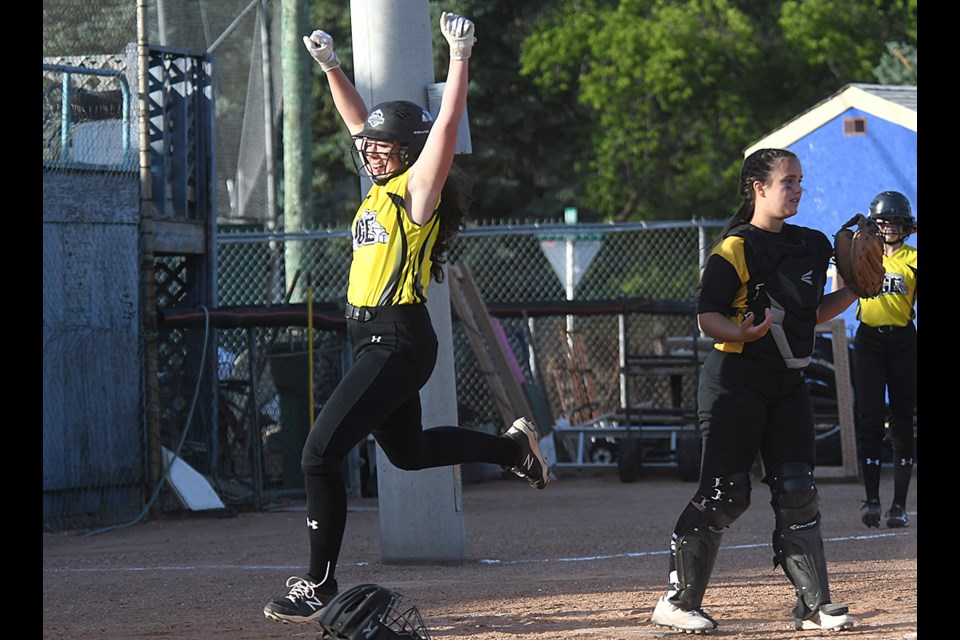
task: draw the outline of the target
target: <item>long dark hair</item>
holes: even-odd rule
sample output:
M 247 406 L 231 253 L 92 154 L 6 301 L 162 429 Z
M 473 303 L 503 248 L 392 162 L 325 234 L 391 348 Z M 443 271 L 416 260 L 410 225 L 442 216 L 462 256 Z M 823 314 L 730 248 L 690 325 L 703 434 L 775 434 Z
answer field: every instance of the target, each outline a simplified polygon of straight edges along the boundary
M 764 148 L 753 152 L 744 159 L 740 172 L 738 190 L 743 201 L 736 213 L 729 219 L 721 230 L 714 248 L 727 237 L 734 228 L 751 221 L 755 210 L 755 192 L 752 185 L 757 181 L 767 184 L 778 162 L 784 158 L 797 158 L 796 154 L 789 150 L 776 148 Z M 694 296 L 698 297 L 702 287 L 702 274 L 694 290 Z
M 431 269 L 431 276 L 435 282 L 440 283 L 444 278 L 443 266 L 447 261 L 447 255 L 453 240 L 465 224 L 469 214 L 469 208 L 472 201 L 472 184 L 464 173 L 457 166 L 453 165 L 442 188 L 440 205 L 437 214 L 440 218 L 439 223 L 439 233 L 431 253 L 432 264 Z

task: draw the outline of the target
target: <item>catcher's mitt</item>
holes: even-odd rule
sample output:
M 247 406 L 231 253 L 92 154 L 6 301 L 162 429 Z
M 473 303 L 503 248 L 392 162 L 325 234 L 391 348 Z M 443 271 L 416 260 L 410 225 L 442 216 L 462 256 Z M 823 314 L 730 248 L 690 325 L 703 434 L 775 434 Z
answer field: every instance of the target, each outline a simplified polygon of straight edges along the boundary
M 844 283 L 848 287 L 860 298 L 871 298 L 880 294 L 885 274 L 883 263 L 883 237 L 878 228 L 876 222 L 859 213 L 845 224 L 834 236 L 834 260 L 836 268 Z M 851 229 L 855 224 L 856 230 Z

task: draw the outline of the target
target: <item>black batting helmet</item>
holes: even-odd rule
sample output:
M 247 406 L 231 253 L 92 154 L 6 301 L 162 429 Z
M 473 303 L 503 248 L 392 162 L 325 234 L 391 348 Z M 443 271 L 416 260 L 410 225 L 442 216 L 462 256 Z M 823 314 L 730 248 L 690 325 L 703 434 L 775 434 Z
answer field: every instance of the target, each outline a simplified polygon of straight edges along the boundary
M 905 218 L 912 222 L 914 221 L 912 210 L 910 203 L 906 196 L 901 193 L 894 191 L 883 191 L 875 196 L 870 205 L 869 212 L 869 217 L 875 220 L 880 219 L 901 218 Z
M 869 218 L 875 221 L 881 220 L 891 222 L 900 221 L 898 240 L 889 244 L 897 244 L 911 234 L 916 231 L 916 221 L 912 213 L 912 209 L 908 198 L 900 192 L 892 191 L 883 191 L 875 196 L 869 207 Z
M 380 185 L 406 170 L 414 163 L 421 153 L 433 123 L 433 118 L 427 110 L 413 102 L 405 101 L 387 101 L 375 105 L 369 112 L 362 131 L 353 136 L 355 146 L 360 155 L 361 170 L 369 165 L 363 155 L 364 151 L 363 144 L 364 140 L 374 140 L 398 144 L 397 152 L 402 168 L 386 176 L 370 177 Z
M 360 584 L 339 594 L 324 607 L 318 621 L 323 630 L 321 640 L 431 640 L 416 607 L 411 607 L 403 611 L 398 608 L 402 596 L 394 591 L 375 584 Z

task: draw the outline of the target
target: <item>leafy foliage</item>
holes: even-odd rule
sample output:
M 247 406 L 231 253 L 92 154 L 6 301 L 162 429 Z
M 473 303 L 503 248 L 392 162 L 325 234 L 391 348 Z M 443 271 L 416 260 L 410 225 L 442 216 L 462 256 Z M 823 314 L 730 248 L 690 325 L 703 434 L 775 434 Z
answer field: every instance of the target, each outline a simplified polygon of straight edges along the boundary
M 906 85 L 917 85 L 917 47 L 901 42 L 887 42 L 887 53 L 882 56 L 878 65 L 873 70 L 878 82 L 883 84 Z
M 499 0 L 430 1 L 434 21 L 442 9 L 468 15 L 477 25 L 478 41 L 471 64 L 471 82 L 468 106 L 473 152 L 455 160 L 474 180 L 472 217 L 481 220 L 558 220 L 566 206 L 577 206 L 582 221 L 726 218 L 736 205 L 735 184 L 743 148 L 849 82 L 916 83 L 916 0 L 786 0 L 760 3 L 747 0 L 534 0 L 522 3 Z M 356 205 L 357 174 L 348 156 L 349 144 L 320 75 L 314 88 L 318 106 L 313 119 L 316 207 L 337 212 L 336 220 L 348 219 Z M 319 2 L 312 7 L 313 23 L 337 30 L 337 48 L 343 60 L 351 60 L 348 7 Z M 448 52 L 440 34 L 434 33 L 435 76 L 443 80 Z M 905 57 L 913 73 L 895 73 L 907 68 L 897 55 Z
M 729 216 L 736 204 L 735 183 L 743 148 L 850 82 L 917 84 L 917 0 L 615 0 L 429 0 L 434 25 L 442 9 L 467 15 L 478 25 L 468 104 L 473 152 L 455 160 L 474 180 L 473 218 L 481 220 L 558 220 L 566 206 L 577 206 L 582 221 L 717 218 Z M 350 141 L 334 107 L 320 69 L 312 69 L 312 196 L 304 220 L 320 225 L 341 225 L 354 214 L 360 188 L 350 153 Z M 92 54 L 121 52 L 136 30 L 136 4 L 128 0 L 102 0 L 97 11 L 82 10 L 90 4 L 79 0 L 44 0 L 44 56 L 81 52 Z M 349 2 L 309 4 L 311 27 L 332 32 L 347 75 L 353 75 Z M 244 97 L 220 85 L 217 98 L 218 130 L 230 129 L 243 111 Z M 225 42 L 215 53 L 215 67 L 252 54 L 239 44 Z M 435 78 L 444 79 L 448 47 L 434 28 Z M 185 27 L 164 37 L 172 47 L 203 48 L 205 41 L 194 42 Z M 281 20 L 281 2 L 273 0 L 273 20 Z M 237 0 L 238 13 L 248 4 Z

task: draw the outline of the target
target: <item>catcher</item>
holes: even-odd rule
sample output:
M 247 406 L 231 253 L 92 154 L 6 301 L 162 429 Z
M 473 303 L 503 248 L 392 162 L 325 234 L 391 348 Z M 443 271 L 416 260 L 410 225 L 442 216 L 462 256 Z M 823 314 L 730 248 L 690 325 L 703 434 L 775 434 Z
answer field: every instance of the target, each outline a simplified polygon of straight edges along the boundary
M 881 253 L 880 283 L 860 292 L 855 317 L 860 321 L 854 341 L 853 367 L 857 413 L 857 442 L 866 498 L 859 512 L 863 523 L 867 527 L 879 527 L 881 519 L 880 483 L 881 471 L 881 454 L 887 411 L 886 400 L 889 395 L 890 427 L 893 453 L 894 481 L 892 504 L 883 516 L 888 528 L 908 527 L 906 503 L 915 458 L 914 419 L 917 397 L 917 329 L 914 321 L 917 296 L 917 249 L 904 242 L 918 228 L 906 195 L 895 191 L 883 191 L 875 196 L 869 208 L 869 223 L 876 226 L 878 249 L 870 249 Z M 873 278 L 873 274 L 843 273 L 838 257 L 838 277 L 834 279 L 833 288 Z M 874 261 L 872 257 L 861 264 Z
M 824 233 L 786 221 L 797 215 L 803 191 L 801 162 L 793 152 L 783 149 L 761 149 L 745 157 L 739 176 L 740 208 L 726 224 L 705 265 L 698 288 L 697 319 L 700 329 L 716 341 L 699 376 L 697 404 L 703 446 L 699 484 L 691 500 L 682 505 L 671 539 L 666 592 L 657 602 L 650 622 L 689 633 L 710 633 L 718 624 L 701 608 L 724 533 L 751 505 L 751 470 L 759 452 L 767 476 L 762 480 L 769 487 L 774 518 L 773 536 L 774 566 L 780 566 L 797 594 L 793 614 L 795 629 L 831 631 L 852 628 L 854 621 L 846 606 L 831 601 L 821 529 L 818 493 L 814 480 L 815 428 L 809 391 L 801 374 L 813 351 L 816 325 L 839 315 L 857 299 L 848 288 L 825 294 L 826 272 L 834 248 Z

